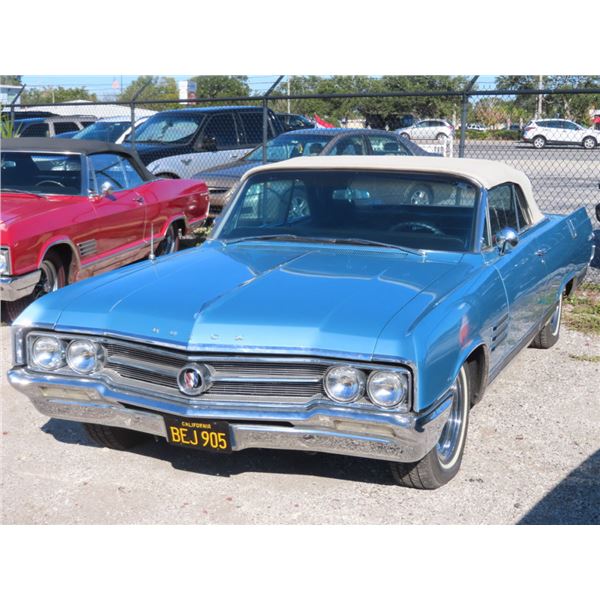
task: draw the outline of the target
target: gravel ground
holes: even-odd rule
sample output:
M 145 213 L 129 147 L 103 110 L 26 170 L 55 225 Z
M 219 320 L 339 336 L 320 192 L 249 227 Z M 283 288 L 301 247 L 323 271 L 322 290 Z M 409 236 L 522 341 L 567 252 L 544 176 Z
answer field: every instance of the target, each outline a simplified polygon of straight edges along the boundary
M 253 450 L 214 456 L 172 447 L 152 440 L 133 451 L 121 452 L 100 448 L 87 441 L 80 424 L 50 419 L 38 413 L 26 398 L 9 387 L 4 376 L 9 365 L 9 327 L 0 328 L 2 351 L 2 522 L 9 524 L 283 524 L 423 524 L 600 523 L 600 363 L 588 359 L 600 356 L 600 338 L 563 329 L 559 343 L 549 351 L 525 349 L 491 385 L 481 403 L 472 411 L 468 442 L 461 471 L 451 483 L 433 492 L 413 491 L 394 486 L 386 463 L 340 456 Z

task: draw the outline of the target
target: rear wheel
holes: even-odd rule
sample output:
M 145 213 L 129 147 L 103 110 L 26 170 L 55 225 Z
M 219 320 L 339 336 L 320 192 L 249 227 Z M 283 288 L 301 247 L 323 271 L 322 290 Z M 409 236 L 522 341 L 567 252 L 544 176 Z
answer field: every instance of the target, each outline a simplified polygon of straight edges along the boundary
M 83 426 L 90 439 L 97 444 L 101 446 L 117 450 L 126 450 L 142 443 L 148 440 L 150 436 L 146 434 L 136 431 L 120 428 L 95 424 L 84 423 Z
M 546 139 L 542 136 L 537 136 L 533 138 L 532 142 L 534 147 L 540 149 L 544 148 L 546 144 Z
M 410 138 L 409 134 L 408 134 L 404 132 L 400 134 L 400 138 L 401 137 L 405 139 L 410 139 Z
M 459 471 L 465 446 L 467 433 L 469 412 L 473 397 L 473 392 L 471 372 L 471 363 L 466 363 L 462 366 L 455 383 L 455 390 L 449 416 L 436 445 L 428 454 L 419 461 L 414 463 L 390 463 L 392 474 L 396 483 L 401 486 L 419 489 L 436 489 L 450 481 Z
M 179 243 L 178 228 L 172 223 L 167 230 L 165 236 L 158 246 L 155 253 L 156 256 L 160 256 L 176 252 L 179 248 Z
M 176 175 L 171 173 L 160 173 L 156 175 L 156 177 L 168 179 L 178 179 L 180 178 Z
M 66 269 L 60 257 L 57 253 L 51 251 L 47 253 L 40 266 L 41 271 L 40 278 L 32 294 L 12 302 L 6 302 L 5 305 L 7 315 L 10 322 L 14 321 L 26 307 L 39 297 L 63 287 L 66 285 Z
M 589 136 L 583 139 L 582 143 L 583 147 L 587 149 L 593 149 L 596 147 L 597 143 L 596 139 L 592 137 Z
M 549 321 L 537 335 L 531 343 L 530 346 L 534 348 L 543 349 L 547 349 L 555 345 L 559 338 L 562 313 L 563 294 L 561 294 L 558 304 Z

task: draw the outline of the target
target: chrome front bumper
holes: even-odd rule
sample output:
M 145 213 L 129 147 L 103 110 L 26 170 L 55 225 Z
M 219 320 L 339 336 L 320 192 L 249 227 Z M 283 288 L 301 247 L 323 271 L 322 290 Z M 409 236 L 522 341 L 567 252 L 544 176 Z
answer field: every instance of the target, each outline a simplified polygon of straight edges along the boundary
M 34 289 L 40 278 L 41 274 L 41 270 L 37 270 L 20 276 L 4 276 L 0 277 L 0 299 L 3 301 L 14 301 L 33 293 Z
M 231 428 L 233 451 L 249 448 L 314 451 L 402 462 L 416 462 L 433 448 L 448 417 L 452 401 L 452 392 L 448 392 L 433 409 L 421 414 L 396 414 L 390 411 L 377 411 L 335 406 L 328 402 L 318 402 L 308 407 L 262 408 L 255 406 L 238 404 L 229 408 L 201 408 L 157 400 L 122 392 L 97 381 L 34 373 L 20 366 L 8 371 L 8 380 L 14 388 L 28 396 L 38 410 L 49 417 L 125 428 L 167 438 L 164 413 L 191 418 L 227 421 Z

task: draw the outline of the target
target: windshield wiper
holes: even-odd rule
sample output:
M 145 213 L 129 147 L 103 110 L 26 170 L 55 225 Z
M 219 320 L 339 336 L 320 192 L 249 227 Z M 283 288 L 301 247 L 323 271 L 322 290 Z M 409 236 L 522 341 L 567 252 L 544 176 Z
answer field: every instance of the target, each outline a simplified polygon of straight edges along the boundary
M 292 234 L 268 234 L 270 235 L 251 236 L 236 238 L 229 240 L 221 240 L 225 245 L 249 241 L 259 241 L 263 240 L 300 242 L 334 244 L 342 244 L 383 247 L 400 250 L 404 252 L 424 257 L 425 253 L 423 250 L 410 248 L 399 245 L 358 238 L 337 238 L 300 236 Z

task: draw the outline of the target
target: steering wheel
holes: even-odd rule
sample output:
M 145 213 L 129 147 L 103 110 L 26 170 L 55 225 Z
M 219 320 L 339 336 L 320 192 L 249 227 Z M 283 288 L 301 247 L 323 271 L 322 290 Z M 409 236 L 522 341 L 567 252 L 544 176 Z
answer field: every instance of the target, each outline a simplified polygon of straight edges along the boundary
M 54 180 L 44 180 L 36 184 L 36 187 L 38 187 L 44 184 L 50 184 L 58 186 L 63 188 L 67 187 L 62 183 Z
M 436 235 L 445 235 L 443 231 L 436 227 L 432 225 L 426 223 L 414 221 L 408 221 L 393 225 L 388 231 L 396 231 L 409 230 L 420 229 L 425 230 Z

